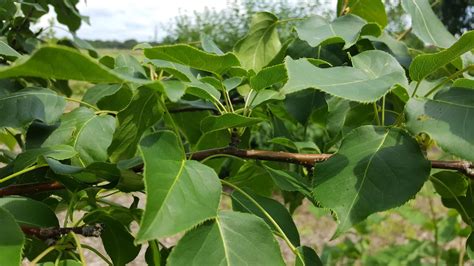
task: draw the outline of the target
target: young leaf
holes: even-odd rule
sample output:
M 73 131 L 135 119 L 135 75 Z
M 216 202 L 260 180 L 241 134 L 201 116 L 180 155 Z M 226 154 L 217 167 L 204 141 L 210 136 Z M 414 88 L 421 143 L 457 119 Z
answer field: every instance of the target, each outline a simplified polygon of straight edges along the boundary
M 108 96 L 110 96 L 116 93 L 121 89 L 123 85 L 121 84 L 97 84 L 86 91 L 82 99 L 85 102 L 93 105 L 97 105 L 98 102 L 102 99 Z
M 168 260 L 169 265 L 187 265 L 191 262 L 196 265 L 234 265 L 247 264 L 250 262 L 254 265 L 285 265 L 277 243 L 271 232 L 269 227 L 258 217 L 248 214 L 226 211 L 221 211 L 215 220 L 207 222 L 187 233 L 178 243 L 172 251 Z
M 466 53 L 474 49 L 474 31 L 469 31 L 461 36 L 461 38 L 448 48 L 437 53 L 429 54 L 423 54 L 419 55 L 415 58 L 410 66 L 410 76 L 413 80 L 420 81 L 438 69 L 443 67 L 465 53 Z
M 287 76 L 287 71 L 284 64 L 280 64 L 273 66 L 261 69 L 255 76 L 250 77 L 250 85 L 253 90 L 259 91 L 266 88 L 278 83 L 282 83 L 286 81 L 288 77 Z
M 42 157 L 52 158 L 58 160 L 62 160 L 69 159 L 75 156 L 77 152 L 73 147 L 66 145 L 54 145 L 52 146 L 33 149 L 26 150 L 26 151 L 18 155 L 13 163 L 15 172 L 26 168 L 38 162 L 38 160 Z
M 344 14 L 353 14 L 358 16 L 364 19 L 369 22 L 374 22 L 381 26 L 383 29 L 388 23 L 387 15 L 385 11 L 385 7 L 381 0 L 338 0 L 337 13 L 340 14 L 344 12 Z M 342 10 L 343 7 L 346 10 Z
M 314 16 L 307 19 L 300 25 L 295 27 L 300 39 L 305 41 L 313 47 L 334 43 L 345 43 L 343 49 L 347 49 L 356 43 L 362 33 L 366 30 L 363 29 L 368 25 L 366 21 L 356 16 L 349 14 L 338 18 L 331 22 L 325 21 L 327 20 L 319 16 Z M 376 27 L 375 29 L 379 29 L 367 35 L 379 36 L 381 32 L 380 28 Z M 367 26 L 372 28 L 374 26 Z
M 120 83 L 124 81 L 130 81 L 143 83 L 147 81 L 127 77 L 114 72 L 100 64 L 92 58 L 81 53 L 74 49 L 63 46 L 44 46 L 36 51 L 30 56 L 23 57 L 15 61 L 11 66 L 0 69 L 0 79 L 14 77 L 38 77 L 47 79 L 80 80 L 82 81 L 110 83 Z
M 474 121 L 474 89 L 462 88 L 453 88 L 441 92 L 435 95 L 433 100 L 412 98 L 408 102 L 406 106 L 405 113 L 407 117 L 407 124 L 408 130 L 414 134 L 425 132 L 431 136 L 443 150 L 463 158 L 467 160 L 474 161 L 474 137 L 474 124 L 469 121 Z
M 201 123 L 201 131 L 208 133 L 214 131 L 218 131 L 224 129 L 242 127 L 248 127 L 262 122 L 262 119 L 242 116 L 237 114 L 231 113 L 227 113 L 219 116 L 209 116 L 203 119 Z
M 9 212 L 20 225 L 23 225 L 37 227 L 58 227 L 59 223 L 57 218 L 54 212 L 50 207 L 43 203 L 29 198 L 18 197 L 14 196 L 0 198 L 0 209 L 4 208 L 3 209 Z
M 15 221 L 14 217 L 6 210 L 0 206 L 0 235 L 2 236 L 0 239 L 0 265 L 21 265 L 22 257 L 22 253 L 23 247 L 25 240 L 23 233 L 18 225 Z
M 64 110 L 66 105 L 65 98 L 48 89 L 38 88 L 26 88 L 14 93 L 3 95 L 0 94 L 0 113 L 2 114 L 0 117 L 0 127 L 22 127 L 26 126 L 34 120 L 39 120 L 47 124 L 51 124 L 57 121 Z
M 119 125 L 115 131 L 113 137 L 112 142 L 108 149 L 108 153 L 110 154 L 110 160 L 114 162 L 124 159 L 133 158 L 136 152 L 138 143 L 146 129 L 155 124 L 160 119 L 162 114 L 158 104 L 158 97 L 157 93 L 154 89 L 146 87 L 140 87 L 131 102 L 125 109 L 118 113 L 117 117 Z
M 187 161 L 183 150 L 180 149 L 177 136 L 170 131 L 163 131 L 148 136 L 141 141 L 140 149 L 144 162 L 145 187 L 147 194 L 147 201 L 136 239 L 137 243 L 175 234 L 189 229 L 204 221 L 216 216 L 220 199 L 221 187 L 217 174 L 210 168 L 196 161 Z
M 453 35 L 451 35 L 433 11 L 428 0 L 402 0 L 401 2 L 403 7 L 406 12 L 410 14 L 412 21 L 412 26 L 414 34 L 419 38 L 427 45 L 434 45 L 439 47 L 446 48 L 452 45 L 456 40 Z
M 94 162 L 105 162 L 108 158 L 107 149 L 112 142 L 112 138 L 115 128 L 115 118 L 108 115 L 97 115 L 90 109 L 81 107 L 76 109 L 71 112 L 65 114 L 61 120 L 60 126 L 52 132 L 42 145 L 44 147 L 62 144 L 71 145 L 78 153 L 76 165 L 86 166 Z
M 286 60 L 286 65 L 288 72 L 288 81 L 281 90 L 282 93 L 287 94 L 303 90 L 309 88 L 315 88 L 338 97 L 362 103 L 375 102 L 392 89 L 396 85 L 407 86 L 408 82 L 405 75 L 405 71 L 391 55 L 382 51 L 372 50 L 360 53 L 352 58 L 353 67 L 346 67 L 320 68 L 316 67 L 305 59 L 295 60 L 288 58 Z
M 166 45 L 143 49 L 145 56 L 150 59 L 160 59 L 188 66 L 192 68 L 209 72 L 220 75 L 226 72 L 230 68 L 234 66 L 240 66 L 240 62 L 235 55 L 231 53 L 227 53 L 223 55 L 217 55 L 205 52 L 197 49 L 188 45 L 178 44 L 174 45 Z
M 298 230 L 288 210 L 279 202 L 271 198 L 263 197 L 246 190 L 245 192 L 251 196 L 273 219 L 288 238 L 294 246 L 300 246 L 300 238 Z M 261 217 L 275 232 L 279 232 L 274 225 L 258 207 L 243 194 L 235 190 L 232 194 L 232 206 L 233 210 L 237 211 L 250 213 Z
M 276 29 L 278 18 L 270 12 L 259 12 L 253 15 L 250 25 L 249 33 L 235 45 L 234 50 L 237 56 L 242 63 L 242 66 L 247 69 L 253 69 L 254 71 L 258 71 L 272 61 L 272 60 L 279 52 L 281 48 L 281 43 Z
M 200 35 L 201 45 L 204 51 L 208 52 L 209 53 L 213 53 L 218 55 L 222 55 L 224 54 L 221 49 L 217 46 L 210 36 L 202 32 Z
M 334 237 L 338 236 L 352 226 L 364 220 L 368 215 L 399 206 L 415 196 L 429 176 L 430 170 L 430 163 L 424 157 L 416 141 L 403 131 L 397 128 L 387 129 L 382 127 L 364 126 L 354 130 L 345 137 L 337 154 L 333 156 L 328 160 L 315 166 L 315 182 L 313 192 L 315 199 L 323 206 L 334 210 L 339 220 L 339 224 Z

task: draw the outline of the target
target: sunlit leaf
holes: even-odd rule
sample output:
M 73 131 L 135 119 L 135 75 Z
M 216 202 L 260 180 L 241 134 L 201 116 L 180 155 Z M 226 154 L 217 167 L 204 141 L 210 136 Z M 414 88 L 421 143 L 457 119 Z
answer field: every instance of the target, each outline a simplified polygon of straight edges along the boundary
M 0 210 L 2 208 L 10 213 L 14 218 L 18 224 L 27 226 L 38 227 L 58 227 L 59 223 L 54 212 L 50 207 L 43 203 L 29 198 L 12 196 L 0 198 Z
M 23 233 L 18 225 L 15 221 L 14 217 L 6 210 L 0 206 L 0 235 L 2 236 L 0 239 L 0 265 L 21 265 L 22 257 L 22 252 L 25 241 Z

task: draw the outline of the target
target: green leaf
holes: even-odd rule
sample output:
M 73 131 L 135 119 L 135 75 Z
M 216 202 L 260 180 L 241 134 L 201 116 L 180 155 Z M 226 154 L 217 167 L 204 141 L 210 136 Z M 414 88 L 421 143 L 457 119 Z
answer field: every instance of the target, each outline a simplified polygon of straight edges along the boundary
M 62 260 L 57 262 L 59 263 L 51 262 L 52 261 L 36 264 L 39 266 L 82 266 L 83 264 L 82 262 L 75 260 L 70 259 L 66 260 Z
M 155 90 L 147 87 L 140 87 L 128 106 L 123 110 L 118 113 L 117 117 L 119 125 L 115 131 L 113 137 L 112 142 L 108 149 L 111 161 L 115 162 L 124 159 L 128 159 L 134 157 L 137 149 L 137 145 L 141 138 L 143 133 L 151 126 L 155 124 L 161 117 L 162 113 L 158 104 L 158 95 Z
M 18 224 L 27 226 L 38 227 L 58 227 L 59 223 L 57 218 L 54 212 L 50 207 L 43 203 L 29 198 L 20 197 L 12 196 L 0 198 L 0 209 L 3 209 L 9 212 L 14 218 Z
M 466 250 L 468 255 L 470 259 L 474 259 L 474 233 L 471 233 L 468 238 L 466 242 Z
M 97 105 L 98 102 L 102 99 L 108 96 L 110 96 L 116 93 L 122 88 L 122 84 L 98 84 L 86 90 L 86 92 L 81 100 L 85 102 L 93 105 Z
M 248 34 L 235 45 L 234 51 L 241 62 L 243 67 L 247 69 L 259 70 L 271 62 L 274 57 L 278 54 L 281 48 L 281 44 L 276 27 L 277 26 L 278 18 L 270 12 L 258 12 L 252 16 Z
M 385 11 L 385 7 L 381 0 L 339 0 L 338 3 L 337 13 L 340 14 L 343 12 L 346 14 L 353 14 L 358 16 L 364 19 L 369 22 L 374 22 L 380 25 L 383 29 L 388 23 L 387 15 Z M 344 6 L 345 10 L 341 10 Z
M 404 42 L 400 41 L 399 41 L 394 38 L 386 31 L 385 31 L 378 37 L 368 36 L 367 38 L 372 41 L 382 42 L 383 43 L 388 47 L 395 57 L 400 63 L 404 67 L 408 68 L 412 60 L 412 59 L 407 46 Z
M 269 227 L 258 217 L 248 214 L 226 211 L 221 211 L 215 220 L 205 223 L 187 233 L 178 243 L 172 251 L 168 260 L 169 265 L 244 265 L 285 265 L 278 244 L 272 235 Z
M 270 198 L 260 196 L 247 190 L 245 192 L 251 196 L 272 218 L 278 225 L 278 226 L 284 233 L 294 246 L 300 246 L 300 238 L 298 230 L 289 212 L 282 204 L 275 200 Z M 258 207 L 243 194 L 235 190 L 231 195 L 232 199 L 232 206 L 233 210 L 237 211 L 250 213 L 260 217 L 270 226 L 274 232 L 279 233 L 279 230 L 274 225 Z
M 269 87 L 275 84 L 284 83 L 287 79 L 287 71 L 284 64 L 279 64 L 274 66 L 268 67 L 262 69 L 254 76 L 250 77 L 250 85 L 253 90 L 259 91 Z
M 48 89 L 38 88 L 27 88 L 13 93 L 4 95 L 0 95 L 0 113 L 2 114 L 0 117 L 0 127 L 22 127 L 26 126 L 34 120 L 39 120 L 47 124 L 51 124 L 58 120 L 65 108 L 66 104 L 65 98 Z
M 311 266 L 309 265 L 316 266 L 323 266 L 322 262 L 316 253 L 311 247 L 305 246 L 301 246 L 297 248 L 304 260 L 304 262 L 302 262 L 300 258 L 297 255 L 295 265 L 298 266 Z
M 469 31 L 461 36 L 461 38 L 448 48 L 437 53 L 429 54 L 423 54 L 419 55 L 415 58 L 410 66 L 410 76 L 413 80 L 420 81 L 432 73 L 449 63 L 456 59 L 460 56 L 474 49 L 474 31 Z
M 196 161 L 187 161 L 184 152 L 180 147 L 177 136 L 170 131 L 162 131 L 148 136 L 141 141 L 140 149 L 144 162 L 145 187 L 147 194 L 147 201 L 137 237 L 137 242 L 141 242 L 175 234 L 189 229 L 204 221 L 216 216 L 220 199 L 221 187 L 217 174 L 210 168 Z
M 471 184 L 470 184 L 467 190 L 466 196 L 462 196 L 447 198 L 442 198 L 442 204 L 448 208 L 452 208 L 458 211 L 462 218 L 464 222 L 468 224 L 472 228 L 474 225 L 474 208 L 472 207 L 474 203 L 473 188 Z
M 124 81 L 129 81 L 143 83 L 148 81 L 127 77 L 115 72 L 103 66 L 94 59 L 81 53 L 74 49 L 63 46 L 44 46 L 37 50 L 30 56 L 24 56 L 16 60 L 11 66 L 0 68 L 0 79 L 15 77 L 36 77 L 48 79 L 77 80 L 93 82 L 114 83 L 120 83 Z
M 310 46 L 315 47 L 321 45 L 325 45 L 335 43 L 345 43 L 343 49 L 346 49 L 355 44 L 361 35 L 371 35 L 378 36 L 381 32 L 380 28 L 379 28 L 373 32 L 367 32 L 366 27 L 372 28 L 373 26 L 365 26 L 368 25 L 366 21 L 359 17 L 350 14 L 336 18 L 333 22 L 328 22 L 325 18 L 318 16 L 313 16 L 307 19 L 300 25 L 296 26 L 296 30 L 299 38 L 307 42 Z
M 354 130 L 345 137 L 338 152 L 328 160 L 315 166 L 315 182 L 313 193 L 316 200 L 324 207 L 334 210 L 340 222 L 334 237 L 338 236 L 352 226 L 362 221 L 371 214 L 399 206 L 415 196 L 429 176 L 430 170 L 430 163 L 424 157 L 416 141 L 403 131 L 396 128 L 389 129 L 381 127 L 363 126 Z
M 25 240 L 23 233 L 21 229 L 15 221 L 14 217 L 6 210 L 0 206 L 0 235 L 2 236 L 0 239 L 0 265 L 21 265 L 22 257 L 22 253 L 23 247 Z
M 73 147 L 66 145 L 54 145 L 54 146 L 32 149 L 27 150 L 17 156 L 14 162 L 14 166 L 15 172 L 26 168 L 38 162 L 41 157 L 45 157 L 52 158 L 58 160 L 63 160 L 71 158 L 77 155 L 77 151 Z
M 206 34 L 203 32 L 202 31 L 200 35 L 201 45 L 203 49 L 203 50 L 209 53 L 213 53 L 218 55 L 222 55 L 224 54 L 221 49 L 217 46 L 210 36 Z
M 298 191 L 307 196 L 311 197 L 311 193 L 307 186 L 296 173 L 282 170 L 274 169 L 264 164 L 264 167 L 271 177 L 276 185 L 281 189 L 287 191 Z
M 406 12 L 410 14 L 412 22 L 413 33 L 419 38 L 427 45 L 434 45 L 439 47 L 446 48 L 452 45 L 456 40 L 448 31 L 433 11 L 428 0 L 402 0 L 401 2 L 403 7 Z
M 58 128 L 54 130 L 42 145 L 42 147 L 47 147 L 53 145 L 65 144 L 73 147 L 78 153 L 76 165 L 86 166 L 94 162 L 105 162 L 108 158 L 107 149 L 112 142 L 112 138 L 115 128 L 115 120 L 112 116 L 106 115 L 97 115 L 90 109 L 80 107 L 64 115 Z
M 0 42 L 0 55 L 4 55 L 8 57 L 11 57 L 15 59 L 21 56 L 21 54 L 19 53 L 7 44 L 5 42 L 1 41 Z
M 285 99 L 285 106 L 288 113 L 292 116 L 299 122 L 303 125 L 307 125 L 309 118 L 314 110 L 318 107 L 326 105 L 324 93 L 310 89 L 306 89 L 289 95 Z
M 406 106 L 405 112 L 407 119 L 407 127 L 410 132 L 416 135 L 422 132 L 429 134 L 443 150 L 463 158 L 467 160 L 474 161 L 474 155 L 472 151 L 474 150 L 474 124 L 470 122 L 474 120 L 474 89 L 460 88 L 452 88 L 448 90 L 439 92 L 435 95 L 433 100 L 412 98 L 408 102 Z
M 461 196 L 465 196 L 469 185 L 469 181 L 462 175 L 456 172 L 445 171 L 441 171 L 433 175 L 432 183 L 436 191 L 441 197 L 446 198 L 451 198 Z
M 226 180 L 231 183 L 241 188 L 247 188 L 262 196 L 271 196 L 273 191 L 274 185 L 270 175 L 265 169 L 256 162 L 252 161 L 247 161 L 239 168 L 238 172 L 232 175 Z
M 125 226 L 117 220 L 113 218 L 106 212 L 99 211 L 98 213 L 95 213 L 85 219 L 86 223 L 94 223 L 99 222 L 104 224 L 104 229 L 100 236 L 104 247 L 107 253 L 115 265 L 125 265 L 135 259 L 140 251 L 141 246 L 134 245 L 134 238 Z
M 362 103 L 375 102 L 397 85 L 406 86 L 408 85 L 404 70 L 395 59 L 387 53 L 376 50 L 371 50 L 360 53 L 352 58 L 353 67 L 347 67 L 319 68 L 314 66 L 305 59 L 295 60 L 288 58 L 286 60 L 286 64 L 289 80 L 281 90 L 281 93 L 286 94 L 292 93 L 309 88 L 315 88 L 338 97 Z
M 271 100 L 282 100 L 286 97 L 277 91 L 276 91 L 268 89 L 269 90 L 261 90 L 256 93 L 254 97 L 251 98 L 249 106 L 250 108 L 254 108 L 259 105 Z
M 121 69 L 120 70 L 121 73 L 125 73 L 131 77 L 140 78 L 146 78 L 147 76 L 145 70 L 140 63 L 134 56 L 127 54 L 120 54 L 116 57 L 115 62 L 115 69 L 117 70 Z
M 218 131 L 223 129 L 243 127 L 248 127 L 259 123 L 263 121 L 262 119 L 258 118 L 247 117 L 240 115 L 232 113 L 228 113 L 218 116 L 209 116 L 203 119 L 201 123 L 201 131 L 208 133 L 214 131 Z
M 205 52 L 188 45 L 178 44 L 174 45 L 166 45 L 143 49 L 145 56 L 150 59 L 160 59 L 188 66 L 192 68 L 209 72 L 220 75 L 224 73 L 233 66 L 239 66 L 240 62 L 235 55 L 231 53 L 227 53 L 223 55 L 217 55 Z

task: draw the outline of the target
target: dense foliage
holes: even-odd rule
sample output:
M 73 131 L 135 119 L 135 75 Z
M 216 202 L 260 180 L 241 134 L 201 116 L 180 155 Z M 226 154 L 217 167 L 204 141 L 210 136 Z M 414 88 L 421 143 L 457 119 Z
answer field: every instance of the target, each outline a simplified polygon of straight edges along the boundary
M 424 185 L 432 185 L 445 206 L 456 210 L 467 228 L 466 244 L 453 260 L 460 264 L 474 255 L 473 219 L 474 137 L 474 91 L 473 66 L 474 32 L 470 31 L 457 38 L 448 32 L 432 10 L 428 0 L 402 0 L 403 8 L 412 21 L 412 31 L 431 53 L 410 49 L 402 40 L 406 33 L 394 38 L 384 29 L 389 24 L 383 3 L 378 0 L 338 1 L 338 18 L 331 21 L 319 16 L 282 20 L 270 12 L 258 12 L 252 18 L 247 35 L 235 43 L 232 52 L 224 53 L 209 35 L 201 34 L 201 50 L 185 44 L 155 46 L 140 44 L 135 49 L 143 50 L 144 60 L 126 54 L 100 57 L 89 44 L 77 38 L 55 44 L 42 42 L 29 25 L 54 5 L 59 21 L 75 32 L 83 19 L 75 7 L 76 1 L 21 1 L 5 0 L 0 14 L 3 36 L 0 42 L 0 55 L 4 65 L 0 70 L 0 159 L 4 166 L 0 170 L 0 265 L 17 265 L 26 258 L 34 263 L 69 265 L 85 263 L 83 249 L 92 249 L 109 264 L 123 265 L 136 259 L 142 246 L 146 247 L 145 260 L 150 265 L 285 265 L 277 238 L 292 251 L 295 265 L 319 265 L 330 262 L 328 257 L 319 258 L 316 251 L 300 241 L 300 235 L 291 215 L 305 200 L 318 208 L 330 209 L 339 224 L 333 238 L 339 237 L 374 214 L 400 206 L 416 196 Z M 440 250 L 413 253 L 416 249 L 411 243 L 372 257 L 365 257 L 363 263 L 376 265 L 387 264 L 387 257 L 407 263 L 431 262 L 430 255 L 451 264 L 454 256 L 440 256 Z M 85 243 L 79 235 L 90 237 L 99 236 L 110 259 Z M 71 97 L 71 81 L 87 82 L 90 86 L 80 99 Z M 289 21 L 295 22 L 294 36 L 282 42 L 280 32 Z M 160 238 L 182 235 L 175 247 L 162 245 Z M 114 202 L 114 194 L 132 195 L 133 200 L 126 204 Z M 221 203 L 222 198 L 230 199 L 232 207 Z M 57 215 L 65 212 L 61 225 Z M 138 224 L 138 231 L 130 229 Z

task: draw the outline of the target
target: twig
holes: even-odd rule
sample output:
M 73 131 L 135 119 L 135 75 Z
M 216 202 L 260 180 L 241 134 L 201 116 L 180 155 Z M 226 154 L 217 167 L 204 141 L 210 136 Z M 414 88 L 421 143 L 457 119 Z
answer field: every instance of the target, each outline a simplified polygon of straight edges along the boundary
M 71 232 L 87 237 L 100 237 L 103 230 L 103 226 L 98 223 L 97 224 L 81 226 L 82 227 L 62 227 L 64 228 L 59 227 L 41 228 L 37 227 L 21 226 L 22 230 L 26 235 L 35 236 L 40 239 L 57 239 L 61 236 L 67 234 Z
M 53 182 L 37 183 L 32 183 L 8 186 L 0 189 L 0 197 L 2 197 L 12 195 L 29 195 L 45 191 L 52 191 L 57 190 L 64 189 L 64 187 L 60 182 L 56 181 L 51 181 Z

